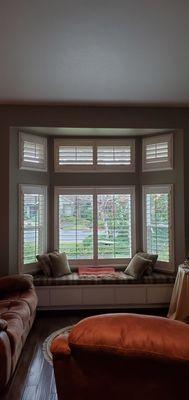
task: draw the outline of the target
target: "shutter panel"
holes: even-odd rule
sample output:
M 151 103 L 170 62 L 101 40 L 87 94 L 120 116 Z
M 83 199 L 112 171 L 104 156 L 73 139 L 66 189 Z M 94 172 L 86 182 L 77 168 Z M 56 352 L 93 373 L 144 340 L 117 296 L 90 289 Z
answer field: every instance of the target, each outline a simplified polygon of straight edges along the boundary
M 21 259 L 22 264 L 28 264 L 36 262 L 36 254 L 42 254 L 46 249 L 46 223 L 47 225 L 46 216 L 47 201 L 46 194 L 46 188 L 44 187 L 22 185 L 21 190 L 21 235 L 22 261 Z
M 171 169 L 173 168 L 173 136 L 174 135 L 171 134 L 167 135 L 163 135 L 156 137 L 144 138 L 143 141 L 143 171 L 147 171 Z
M 59 165 L 93 165 L 93 147 L 91 146 L 59 146 Z
M 170 255 L 169 252 L 169 223 L 170 219 L 169 210 L 169 197 L 168 193 L 159 193 L 153 194 L 146 194 L 146 218 L 147 240 L 147 252 L 154 254 L 158 254 L 159 261 L 169 262 Z
M 44 154 L 44 148 L 43 144 L 31 142 L 29 141 L 24 141 L 23 158 L 24 162 L 32 163 L 37 164 L 43 164 L 45 155 Z
M 131 147 L 130 145 L 128 146 L 98 146 L 97 149 L 97 164 L 102 165 L 108 165 L 112 166 L 119 165 L 131 165 Z
M 35 135 L 31 135 L 24 133 L 20 133 L 20 168 L 23 169 L 29 169 L 42 171 L 46 171 L 47 169 L 47 142 L 46 138 L 40 137 Z
M 147 144 L 146 147 L 146 163 L 150 163 L 159 162 L 168 161 L 169 154 L 168 151 L 168 142 L 160 142 L 162 143 Z

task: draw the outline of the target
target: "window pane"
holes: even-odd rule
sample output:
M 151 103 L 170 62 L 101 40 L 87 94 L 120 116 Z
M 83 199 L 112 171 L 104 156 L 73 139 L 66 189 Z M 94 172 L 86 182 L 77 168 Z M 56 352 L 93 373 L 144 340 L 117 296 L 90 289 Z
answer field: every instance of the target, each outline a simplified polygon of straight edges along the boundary
M 89 259 L 93 258 L 93 195 L 59 195 L 59 251 L 65 251 L 67 255 L 70 259 Z
M 44 226 L 45 220 L 44 222 L 45 200 L 43 194 L 30 194 L 24 193 L 24 217 L 23 240 L 23 255 L 24 261 L 23 259 L 24 264 L 31 263 L 36 261 L 36 255 L 42 253 L 44 250 L 44 243 L 45 237 Z
M 104 259 L 107 258 L 131 258 L 131 194 L 101 194 L 97 196 L 98 214 L 98 258 Z
M 150 193 L 146 195 L 146 219 L 147 249 L 148 253 L 158 253 L 158 260 L 168 262 L 170 257 L 169 256 L 169 206 L 169 193 Z

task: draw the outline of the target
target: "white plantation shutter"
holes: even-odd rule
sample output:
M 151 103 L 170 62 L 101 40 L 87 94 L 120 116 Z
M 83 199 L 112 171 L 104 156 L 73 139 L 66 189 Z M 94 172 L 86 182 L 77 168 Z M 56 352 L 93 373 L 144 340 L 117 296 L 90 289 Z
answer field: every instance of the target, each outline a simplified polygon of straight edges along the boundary
M 131 147 L 129 146 L 98 146 L 97 149 L 97 164 L 102 165 L 130 165 L 131 163 Z
M 169 154 L 168 151 L 168 142 L 164 142 L 160 143 L 148 144 L 146 146 L 146 163 L 152 163 L 157 162 L 168 161 Z
M 39 186 L 21 185 L 20 188 L 20 254 L 20 261 L 21 265 L 30 264 L 36 262 L 36 255 L 44 253 L 46 251 L 47 239 L 47 203 L 46 186 Z
M 93 147 L 91 146 L 59 146 L 59 165 L 92 165 L 93 163 Z
M 47 139 L 42 137 L 37 136 L 24 133 L 20 132 L 20 168 L 23 169 L 29 169 L 42 171 L 46 171 L 47 169 Z
M 172 247 L 173 249 L 172 227 L 173 223 L 172 218 L 172 185 L 166 185 L 161 187 L 159 186 L 156 187 L 144 186 L 143 191 L 144 222 L 143 228 L 144 230 L 144 249 L 148 252 L 154 254 L 158 254 L 158 261 L 171 264 L 173 260 Z
M 135 167 L 135 139 L 129 139 L 122 140 L 116 139 L 93 139 L 89 140 L 81 139 L 54 139 L 54 167 L 56 172 L 66 172 L 95 171 L 101 172 L 124 171 L 133 172 Z
M 152 170 L 156 170 L 171 169 L 172 167 L 172 163 L 173 157 L 172 153 L 173 151 L 172 146 L 173 148 L 173 143 L 172 134 L 168 134 L 170 135 L 163 135 L 156 137 L 147 138 L 143 139 L 143 171 Z

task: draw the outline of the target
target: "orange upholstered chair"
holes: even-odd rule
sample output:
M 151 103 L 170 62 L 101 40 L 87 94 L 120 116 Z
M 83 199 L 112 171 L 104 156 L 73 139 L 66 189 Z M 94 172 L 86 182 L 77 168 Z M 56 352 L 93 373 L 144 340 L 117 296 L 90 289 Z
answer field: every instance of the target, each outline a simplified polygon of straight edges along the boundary
M 160 317 L 121 313 L 89 317 L 79 322 L 72 330 L 67 339 L 61 334 L 52 342 L 51 348 L 58 395 L 58 400 L 98 400 L 102 399 L 115 400 L 127 399 L 132 400 L 144 399 L 149 400 L 177 400 L 186 398 L 184 393 L 188 393 L 189 377 L 189 326 L 181 322 L 173 321 Z

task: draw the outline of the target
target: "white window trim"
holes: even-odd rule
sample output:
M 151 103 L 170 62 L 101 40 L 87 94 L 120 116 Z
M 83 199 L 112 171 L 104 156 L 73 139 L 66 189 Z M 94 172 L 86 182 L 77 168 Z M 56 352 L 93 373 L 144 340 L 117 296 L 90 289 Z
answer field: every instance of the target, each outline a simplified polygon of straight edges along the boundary
M 142 188 L 142 197 L 143 219 L 143 250 L 147 252 L 147 245 L 146 224 L 146 205 L 145 198 L 146 194 L 153 193 L 168 193 L 170 196 L 170 214 L 169 227 L 170 225 L 169 232 L 169 244 L 170 260 L 169 262 L 165 262 L 158 260 L 157 261 L 157 266 L 154 268 L 161 271 L 173 272 L 175 271 L 174 262 L 174 205 L 173 184 L 164 184 L 162 185 L 143 185 Z
M 152 171 L 156 171 L 169 170 L 173 169 L 173 135 L 172 133 L 164 135 L 156 136 L 155 136 L 144 138 L 142 140 L 142 170 L 143 172 Z M 150 144 L 162 143 L 167 141 L 168 145 L 168 161 L 160 161 L 148 163 L 146 161 L 146 146 Z
M 89 140 L 83 139 L 64 139 L 54 139 L 54 171 L 57 172 L 83 172 L 81 171 L 88 172 L 135 172 L 135 139 L 93 139 Z M 93 146 L 93 165 L 76 165 L 72 164 L 68 165 L 59 165 L 59 146 L 64 146 L 62 145 L 69 146 Z M 119 146 L 131 146 L 131 165 L 103 165 L 97 164 L 97 150 L 98 146 L 114 146 L 112 145 Z
M 19 169 L 47 172 L 47 138 L 41 136 L 30 134 L 23 132 L 19 132 Z M 42 144 L 44 148 L 44 159 L 43 163 L 35 164 L 31 162 L 26 161 L 25 162 L 23 158 L 24 148 L 24 141 L 27 141 L 36 144 Z
M 135 186 L 113 187 L 102 188 L 97 186 L 91 188 L 87 187 L 62 187 L 56 186 L 54 189 L 54 248 L 59 248 L 59 226 L 58 219 L 59 221 L 58 212 L 58 196 L 61 194 L 89 194 L 93 195 L 102 194 L 131 194 L 131 225 L 133 229 L 131 231 L 132 256 L 136 253 L 136 226 L 135 217 L 136 213 L 135 192 Z M 92 260 L 88 259 L 72 260 L 68 260 L 71 266 L 85 265 L 90 266 L 101 266 L 105 265 L 114 266 L 122 266 L 130 260 L 130 258 L 108 259 L 97 259 L 97 221 L 97 213 L 94 212 L 96 209 L 96 202 L 93 202 L 93 222 L 94 232 L 94 237 L 93 241 L 94 245 L 94 257 Z
M 47 186 L 41 185 L 20 184 L 18 185 L 19 197 L 19 224 L 18 245 L 18 269 L 20 273 L 26 272 L 31 272 L 36 269 L 37 261 L 33 263 L 24 264 L 23 261 L 23 237 L 22 233 L 24 221 L 23 218 L 23 207 L 22 209 L 23 201 L 23 197 L 25 193 L 30 193 L 43 194 L 45 199 L 44 210 L 45 221 L 44 222 L 44 234 L 43 253 L 47 251 Z

